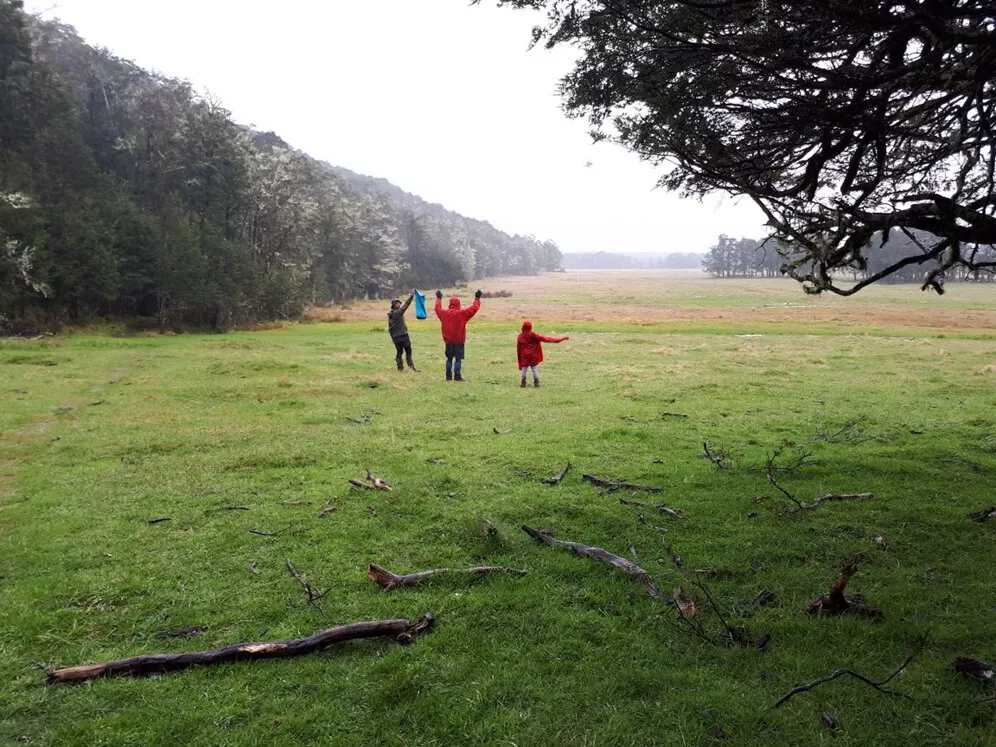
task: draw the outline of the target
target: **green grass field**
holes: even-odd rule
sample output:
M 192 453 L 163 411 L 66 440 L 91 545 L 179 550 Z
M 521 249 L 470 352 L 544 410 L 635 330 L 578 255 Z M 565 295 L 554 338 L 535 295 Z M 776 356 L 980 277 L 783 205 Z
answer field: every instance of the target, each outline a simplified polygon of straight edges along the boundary
M 0 346 L 0 741 L 52 745 L 493 744 L 546 745 L 995 744 L 995 692 L 952 671 L 956 655 L 996 662 L 996 520 L 973 522 L 968 514 L 996 504 L 996 332 L 989 326 L 923 323 L 923 308 L 944 309 L 947 320 L 996 310 L 990 288 L 956 286 L 942 299 L 887 288 L 848 308 L 846 324 L 829 317 L 746 320 L 743 299 L 763 296 L 748 282 L 697 283 L 694 291 L 674 286 L 660 298 L 638 282 L 624 306 L 677 313 L 584 321 L 564 308 L 542 315 L 543 292 L 517 284 L 513 298 L 489 302 L 470 326 L 464 384 L 444 382 L 438 323 L 409 321 L 420 374 L 397 374 L 380 304 L 369 306 L 371 319 L 232 334 L 116 337 L 95 331 Z M 434 613 L 437 627 L 404 648 L 388 638 L 349 642 L 303 658 L 218 665 L 145 678 L 109 678 L 75 686 L 46 686 L 44 670 L 147 654 L 201 650 L 239 642 L 296 638 L 343 623 Z M 772 638 L 765 651 L 714 644 L 694 635 L 671 607 L 607 564 L 536 544 L 519 529 L 523 523 L 627 557 L 646 569 L 668 596 L 680 585 L 697 599 L 706 635 L 720 640 L 724 629 L 696 580 L 704 584 L 729 623 Z M 546 346 L 542 388 L 518 389 L 514 343 L 520 309 L 528 310 L 540 333 L 571 335 L 567 343 Z M 883 618 L 813 617 L 804 611 L 858 554 L 864 559 L 847 590 L 884 609 Z M 529 570 L 527 576 L 441 577 L 429 584 L 385 593 L 365 576 L 369 562 L 399 573 L 489 564 Z M 828 493 L 874 493 L 874 498 L 799 511 L 766 479 L 764 462 L 787 440 L 780 464 L 803 451 L 818 463 L 778 474 L 778 483 L 804 503 Z M 792 688 L 845 667 L 881 680 L 917 651 L 919 656 L 886 686 L 909 697 L 891 696 L 845 676 L 771 707 Z M 580 479 L 583 473 L 665 488 L 662 494 L 600 492 Z M 288 559 L 326 597 L 312 606 L 285 566 Z M 620 497 L 681 508 L 684 520 L 618 503 Z M 392 493 L 350 487 L 368 469 L 394 485 Z M 777 594 L 776 602 L 747 615 L 735 607 L 765 589 Z M 727 470 L 703 458 L 703 442 L 726 455 Z M 575 467 L 557 487 L 542 483 L 570 460 Z M 159 633 L 204 626 L 197 638 L 159 638 Z M 782 285 L 778 297 L 811 304 L 795 286 Z M 821 727 L 820 712 L 833 713 L 839 729 Z M 726 310 L 728 318 L 693 313 L 699 307 Z

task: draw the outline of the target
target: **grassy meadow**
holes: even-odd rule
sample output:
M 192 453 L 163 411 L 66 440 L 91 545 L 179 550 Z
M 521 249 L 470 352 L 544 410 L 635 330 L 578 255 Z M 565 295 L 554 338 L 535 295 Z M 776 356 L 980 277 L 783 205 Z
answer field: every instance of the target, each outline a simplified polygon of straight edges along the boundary
M 41 339 L 0 341 L 0 742 L 48 745 L 514 744 L 519 745 L 991 745 L 996 743 L 995 692 L 952 671 L 956 655 L 996 662 L 996 520 L 973 522 L 968 514 L 996 504 L 996 285 L 951 285 L 943 298 L 906 286 L 871 288 L 852 299 L 806 297 L 792 281 L 720 281 L 669 273 L 567 273 L 488 280 L 482 288 L 512 290 L 511 298 L 487 299 L 469 326 L 464 384 L 445 382 L 438 321 L 408 319 L 419 373 L 395 371 L 384 302 L 314 310 L 310 323 L 224 335 L 119 334 L 101 328 Z M 306 657 L 204 667 L 146 678 L 109 678 L 75 686 L 46 686 L 44 670 L 147 654 L 200 650 L 241 642 L 297 638 L 346 622 L 418 616 L 435 614 L 437 626 L 405 648 L 390 639 L 355 640 Z M 679 585 L 697 601 L 705 641 L 670 606 L 609 565 L 536 544 L 519 529 L 525 524 L 626 557 L 647 570 L 669 597 Z M 881 619 L 809 616 L 805 611 L 856 555 L 864 559 L 847 589 L 884 610 Z M 527 576 L 449 577 L 386 593 L 365 577 L 370 562 L 399 573 L 487 564 L 525 569 Z M 545 345 L 542 388 L 519 389 L 514 338 L 526 316 L 542 334 L 571 335 L 570 342 Z M 805 455 L 805 465 L 776 472 L 778 484 L 803 503 L 829 493 L 874 493 L 866 502 L 829 502 L 801 511 L 766 479 L 764 463 L 788 441 L 775 466 Z M 914 653 L 915 659 L 880 691 L 847 676 L 771 706 L 793 688 L 845 667 L 882 680 Z M 765 649 L 725 646 L 718 608 L 727 624 L 772 637 Z M 581 480 L 582 473 L 663 488 L 663 493 L 602 492 Z M 288 559 L 324 597 L 311 605 L 285 565 Z M 368 470 L 393 484 L 391 493 L 351 487 Z M 617 499 L 666 504 L 684 512 L 682 520 Z M 752 610 L 742 605 L 764 589 L 776 593 L 775 603 Z M 569 461 L 575 467 L 558 486 L 543 484 Z M 196 625 L 197 637 L 160 637 Z M 820 713 L 832 714 L 839 728 L 822 726 Z M 703 457 L 704 441 L 723 467 Z

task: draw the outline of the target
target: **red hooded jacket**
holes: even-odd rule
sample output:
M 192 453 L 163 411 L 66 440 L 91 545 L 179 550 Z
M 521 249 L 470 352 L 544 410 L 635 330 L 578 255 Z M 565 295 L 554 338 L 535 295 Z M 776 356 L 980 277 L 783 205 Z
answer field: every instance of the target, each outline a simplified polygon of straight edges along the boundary
M 533 331 L 531 321 L 525 320 L 522 325 L 522 331 L 517 339 L 517 349 L 518 367 L 521 369 L 525 367 L 537 365 L 543 361 L 542 342 L 558 343 L 569 339 L 569 337 L 552 337 L 541 335 Z
M 476 314 L 481 305 L 479 299 L 475 299 L 471 307 L 463 308 L 458 297 L 454 296 L 449 299 L 449 309 L 442 309 L 441 298 L 436 300 L 434 310 L 441 323 L 442 336 L 445 343 L 452 344 L 465 343 L 467 322 Z

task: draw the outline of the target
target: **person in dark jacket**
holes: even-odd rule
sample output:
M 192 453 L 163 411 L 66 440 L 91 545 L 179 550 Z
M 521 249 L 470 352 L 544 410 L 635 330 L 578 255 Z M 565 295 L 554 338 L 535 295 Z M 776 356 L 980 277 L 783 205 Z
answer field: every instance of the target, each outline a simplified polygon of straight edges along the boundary
M 521 381 L 520 386 L 524 388 L 527 384 L 527 370 L 531 368 L 535 388 L 540 386 L 538 367 L 543 360 L 542 342 L 557 343 L 571 339 L 567 336 L 563 337 L 552 337 L 541 335 L 533 331 L 532 322 L 526 319 L 522 324 L 521 332 L 517 339 L 517 355 L 518 365 L 521 372 Z
M 462 308 L 459 298 L 455 296 L 450 298 L 448 308 L 443 310 L 442 303 L 443 292 L 436 290 L 435 315 L 440 319 L 442 335 L 445 344 L 446 366 L 446 380 L 465 381 L 462 376 L 462 362 L 465 352 L 466 330 L 467 323 L 477 312 L 481 307 L 480 299 L 483 291 L 477 290 L 475 294 L 475 300 L 470 307 Z
M 388 314 L 388 323 L 389 333 L 396 349 L 396 364 L 399 371 L 404 371 L 403 356 L 404 356 L 410 369 L 415 372 L 420 371 L 415 366 L 413 362 L 411 343 L 404 315 L 412 302 L 414 295 L 414 289 L 403 304 L 400 298 L 394 298 L 391 302 L 391 308 Z

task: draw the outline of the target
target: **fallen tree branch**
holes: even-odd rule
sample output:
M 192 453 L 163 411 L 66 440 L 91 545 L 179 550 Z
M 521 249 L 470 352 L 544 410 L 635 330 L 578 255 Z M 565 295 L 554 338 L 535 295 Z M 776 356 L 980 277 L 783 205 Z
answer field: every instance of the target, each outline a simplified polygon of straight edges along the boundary
M 683 511 L 671 508 L 664 504 L 654 504 L 643 502 L 630 500 L 619 498 L 619 503 L 623 505 L 635 506 L 639 507 L 652 508 L 658 511 L 679 519 L 684 518 Z
M 445 573 L 461 573 L 475 575 L 486 575 L 498 573 L 506 573 L 521 576 L 528 574 L 526 570 L 498 567 L 475 567 L 464 569 L 457 569 L 441 568 L 401 575 L 393 573 L 376 564 L 370 563 L 367 577 L 379 584 L 385 592 L 400 587 L 416 585 L 433 576 Z
M 984 522 L 991 518 L 996 518 L 996 507 L 990 507 L 979 511 L 969 514 L 970 518 L 974 521 L 979 523 Z
M 663 594 L 658 586 L 645 570 L 626 559 L 608 552 L 601 548 L 589 546 L 580 543 L 558 540 L 554 538 L 550 532 L 542 531 L 523 525 L 521 529 L 539 543 L 554 547 L 558 547 L 569 550 L 576 555 L 589 557 L 609 564 L 629 575 L 644 586 L 652 598 L 662 598 Z
M 887 689 L 882 687 L 900 673 L 915 659 L 919 652 L 909 656 L 898 668 L 885 678 L 879 681 L 874 681 L 862 674 L 849 669 L 838 669 L 828 675 L 796 687 L 789 691 L 772 705 L 772 709 L 779 707 L 796 695 L 800 693 L 809 691 L 820 685 L 845 675 L 851 676 L 867 684 L 880 692 L 912 700 L 912 698 L 906 694 Z
M 603 488 L 612 491 L 623 489 L 650 492 L 663 492 L 663 488 L 650 486 L 643 486 L 632 484 L 627 482 L 604 479 L 588 474 L 583 474 L 582 479 L 596 487 Z
M 775 469 L 774 461 L 781 453 L 787 445 L 783 445 L 766 461 L 765 470 L 770 483 L 796 505 L 799 510 L 815 510 L 822 502 L 837 501 L 862 501 L 874 498 L 874 493 L 842 494 L 828 494 L 815 498 L 812 503 L 804 504 L 785 489 L 775 479 L 773 473 Z
M 348 482 L 354 486 L 372 490 L 379 489 L 379 490 L 392 491 L 391 485 L 381 478 L 373 475 L 367 469 L 366 474 L 367 482 L 353 478 L 348 479 Z
M 417 621 L 399 619 L 361 622 L 333 627 L 305 638 L 271 642 L 240 643 L 217 649 L 176 654 L 152 654 L 98 664 L 80 666 L 47 671 L 47 684 L 76 683 L 107 676 L 141 676 L 185 669 L 193 666 L 217 664 L 247 660 L 293 657 L 311 653 L 344 641 L 372 637 L 393 636 L 404 646 L 433 625 L 434 617 L 428 613 Z
M 723 462 L 727 457 L 725 450 L 720 449 L 714 454 L 710 449 L 707 442 L 703 442 L 703 454 L 699 455 L 701 459 L 702 457 L 710 461 L 720 470 L 729 470 L 732 468 L 727 464 Z
M 551 477 L 544 480 L 543 482 L 550 485 L 556 485 L 560 483 L 571 469 L 572 465 L 570 461 L 568 461 L 563 471 Z

